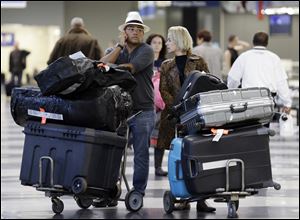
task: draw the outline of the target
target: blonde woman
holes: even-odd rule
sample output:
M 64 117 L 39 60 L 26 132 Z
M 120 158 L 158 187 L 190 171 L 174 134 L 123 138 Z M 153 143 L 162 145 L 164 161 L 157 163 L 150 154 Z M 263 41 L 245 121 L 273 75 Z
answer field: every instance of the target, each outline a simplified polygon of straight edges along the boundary
M 157 146 L 159 148 L 166 149 L 170 149 L 170 144 L 175 135 L 175 124 L 167 119 L 168 114 L 171 113 L 171 108 L 175 99 L 178 94 L 181 87 L 184 81 L 191 72 L 191 71 L 196 70 L 208 72 L 208 68 L 206 63 L 202 57 L 195 55 L 191 53 L 193 45 L 192 39 L 188 31 L 185 27 L 179 26 L 174 26 L 169 28 L 167 40 L 166 44 L 168 53 L 172 53 L 176 56 L 163 62 L 161 66 L 160 92 L 164 102 L 165 102 L 165 108 L 161 114 L 161 119 L 162 119 L 159 130 Z M 211 212 L 215 211 L 215 208 L 209 207 L 206 204 L 204 200 L 198 202 L 199 211 L 207 212 Z M 182 203 L 177 204 L 178 205 L 177 209 L 181 209 L 190 208 Z M 181 204 L 185 205 L 182 208 Z

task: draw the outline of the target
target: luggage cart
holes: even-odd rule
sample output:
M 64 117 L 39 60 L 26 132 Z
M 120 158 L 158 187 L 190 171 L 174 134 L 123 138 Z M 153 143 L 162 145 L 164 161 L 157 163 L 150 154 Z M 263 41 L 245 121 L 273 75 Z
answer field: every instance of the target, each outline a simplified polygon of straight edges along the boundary
M 206 199 L 213 198 L 215 202 L 223 202 L 227 203 L 228 209 L 228 218 L 237 218 L 237 211 L 239 207 L 239 199 L 244 198 L 248 196 L 254 195 L 258 193 L 258 189 L 250 188 L 245 189 L 245 182 L 244 178 L 245 174 L 244 162 L 240 159 L 231 159 L 226 162 L 226 188 L 218 188 L 214 194 L 206 194 L 197 196 L 193 196 L 187 199 L 178 199 L 173 196 L 171 191 L 167 191 L 164 193 L 163 202 L 165 212 L 168 214 L 172 213 L 174 209 L 175 203 L 184 203 L 188 206 L 188 203 Z M 237 162 L 241 164 L 242 169 L 241 170 L 241 191 L 230 191 L 229 167 L 230 163 L 234 163 L 232 162 Z M 276 190 L 280 190 L 281 185 L 273 181 L 273 186 Z M 198 203 L 197 205 L 197 211 L 199 211 Z
M 38 176 L 39 180 L 37 184 L 31 185 L 36 188 L 36 190 L 45 192 L 45 196 L 50 197 L 52 204 L 52 211 L 57 214 L 60 214 L 64 209 L 64 203 L 59 197 L 66 195 L 72 196 L 80 208 L 85 209 L 89 208 L 93 203 L 93 199 L 101 197 L 102 198 L 106 198 L 108 202 L 109 199 L 114 200 L 124 201 L 127 209 L 134 212 L 139 210 L 143 204 L 143 195 L 133 189 L 134 190 L 130 190 L 128 182 L 126 176 L 126 167 L 127 151 L 130 145 L 129 139 L 130 137 L 130 129 L 127 125 L 126 138 L 126 144 L 123 155 L 119 172 L 119 178 L 116 184 L 112 190 L 105 189 L 103 188 L 89 187 L 85 178 L 81 177 L 77 177 L 73 180 L 71 190 L 66 189 L 60 185 L 54 184 L 54 171 L 55 161 L 49 156 L 43 156 L 39 158 L 39 172 Z M 45 186 L 42 182 L 43 172 L 43 161 L 49 161 L 50 165 L 50 185 Z M 120 198 L 122 191 L 121 186 L 123 178 L 126 186 L 127 192 L 125 199 Z M 143 111 L 138 112 L 127 119 L 127 124 Z M 104 203 L 103 208 L 110 205 Z

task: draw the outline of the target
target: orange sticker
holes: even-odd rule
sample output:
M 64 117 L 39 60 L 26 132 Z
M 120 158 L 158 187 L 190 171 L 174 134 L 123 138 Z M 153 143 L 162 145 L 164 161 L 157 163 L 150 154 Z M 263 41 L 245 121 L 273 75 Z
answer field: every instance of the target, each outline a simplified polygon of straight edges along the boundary
M 46 117 L 42 117 L 41 122 L 41 124 L 46 124 Z M 45 112 L 45 109 L 40 107 L 39 110 L 40 108 L 40 112 Z

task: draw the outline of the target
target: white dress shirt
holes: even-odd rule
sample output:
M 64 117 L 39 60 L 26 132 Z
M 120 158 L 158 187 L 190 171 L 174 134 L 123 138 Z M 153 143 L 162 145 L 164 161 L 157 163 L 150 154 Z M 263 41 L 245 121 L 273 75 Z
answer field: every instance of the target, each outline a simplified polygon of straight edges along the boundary
M 292 102 L 288 85 L 287 80 L 287 75 L 282 65 L 279 57 L 274 53 L 266 49 L 266 47 L 260 46 L 256 46 L 251 49 L 241 54 L 233 64 L 228 74 L 228 88 L 236 88 L 242 83 L 242 88 L 255 87 L 265 87 L 269 88 L 271 92 L 276 93 L 283 102 L 284 106 L 291 107 Z

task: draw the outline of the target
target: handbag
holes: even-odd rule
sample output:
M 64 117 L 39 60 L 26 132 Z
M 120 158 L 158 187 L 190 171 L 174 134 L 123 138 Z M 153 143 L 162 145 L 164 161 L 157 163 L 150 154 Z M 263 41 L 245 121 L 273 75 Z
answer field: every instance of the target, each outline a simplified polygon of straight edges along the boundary
M 285 137 L 290 137 L 294 135 L 294 132 L 293 119 L 291 115 L 284 113 L 282 113 L 279 120 L 280 134 L 280 136 Z

